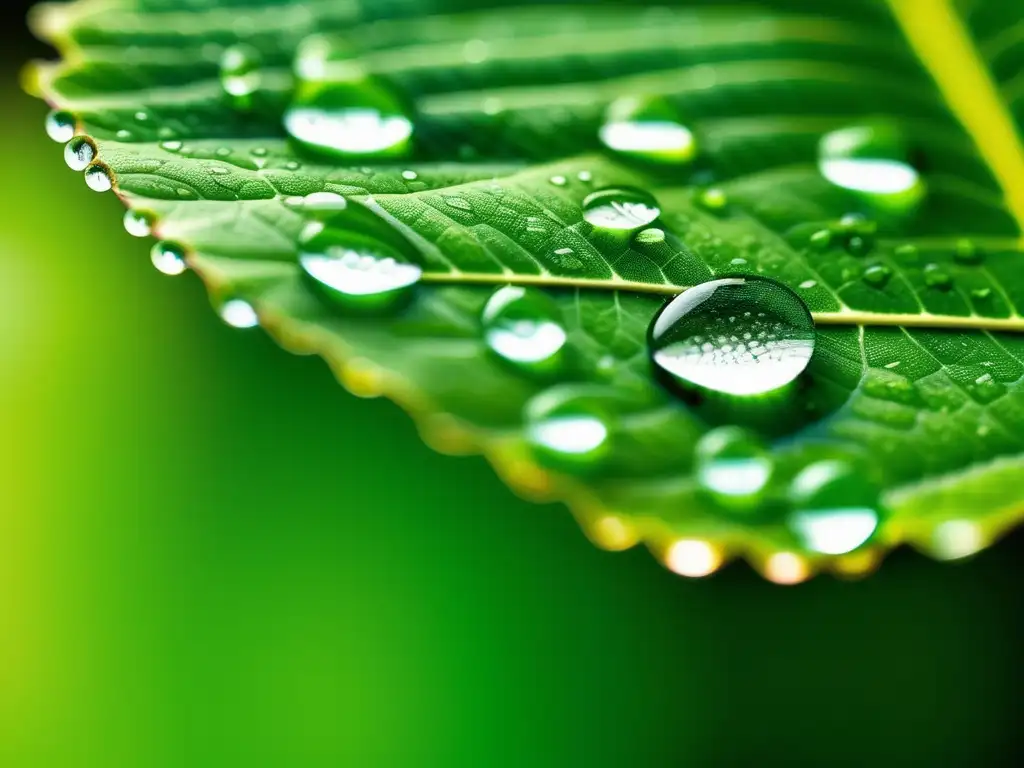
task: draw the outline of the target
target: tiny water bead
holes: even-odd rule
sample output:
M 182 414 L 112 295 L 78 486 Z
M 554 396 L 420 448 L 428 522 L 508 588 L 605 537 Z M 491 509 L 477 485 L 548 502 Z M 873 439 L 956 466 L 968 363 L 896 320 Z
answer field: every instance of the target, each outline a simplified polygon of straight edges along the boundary
M 793 382 L 806 368 L 814 351 L 815 335 L 813 320 L 804 302 L 789 288 L 771 279 L 753 276 L 738 276 L 713 280 L 689 289 L 668 303 L 654 319 L 649 332 L 649 348 L 654 364 L 686 389 L 743 397 L 761 395 L 778 390 Z
M 967 265 L 976 265 L 981 263 L 984 259 L 984 252 L 972 240 L 966 239 L 957 240 L 953 255 L 955 260 L 960 263 Z
M 252 328 L 258 326 L 259 322 L 258 316 L 253 306 L 244 300 L 235 298 L 225 301 L 219 309 L 219 314 L 224 323 L 232 327 L 242 329 Z
M 598 464 L 610 449 L 610 417 L 595 399 L 584 395 L 550 391 L 539 394 L 528 403 L 525 410 L 526 438 L 532 450 L 542 463 L 564 469 L 583 469 Z
M 304 196 L 293 196 L 285 199 L 283 204 L 294 210 L 299 210 L 312 217 L 321 217 L 326 214 L 331 214 L 348 209 L 347 200 L 340 194 L 328 191 L 313 192 Z
M 786 524 L 807 550 L 826 555 L 840 555 L 853 551 L 867 542 L 875 532 L 881 520 L 881 507 L 878 489 L 849 463 L 838 460 L 826 460 L 810 464 L 793 479 L 789 492 L 791 508 Z
M 156 269 L 165 275 L 176 276 L 181 274 L 187 270 L 184 248 L 180 244 L 164 241 L 159 241 L 152 246 L 151 253 L 151 262 Z
M 893 213 L 906 213 L 913 209 L 925 195 L 925 185 L 918 172 L 910 163 L 902 134 L 890 125 L 861 125 L 843 128 L 827 134 L 820 139 L 818 151 L 818 167 L 821 174 L 831 183 L 865 199 L 877 207 Z
M 892 273 L 891 269 L 884 265 L 870 265 L 863 273 L 862 278 L 867 284 L 875 288 L 883 288 L 890 280 Z
M 84 171 L 95 158 L 97 153 L 95 145 L 89 137 L 77 136 L 69 140 L 64 149 L 64 158 L 67 165 L 74 171 Z
M 696 203 L 702 208 L 710 212 L 717 214 L 723 214 L 728 208 L 729 203 L 727 194 L 724 190 L 718 187 L 710 187 L 700 191 L 696 198 Z
M 645 245 L 653 245 L 664 242 L 666 236 L 664 231 L 659 228 L 649 228 L 639 232 L 635 238 L 637 243 Z
M 661 212 L 658 202 L 652 195 L 642 190 L 625 187 L 614 187 L 595 192 L 587 196 L 583 202 L 583 218 L 595 228 L 617 231 L 633 231 L 647 227 L 657 219 Z
M 655 162 L 680 164 L 689 162 L 697 154 L 697 143 L 693 133 L 678 118 L 674 110 L 662 100 L 642 100 L 630 97 L 625 97 L 612 103 L 607 110 L 604 122 L 599 131 L 600 140 L 610 150 L 620 154 Z
M 251 105 L 253 95 L 260 86 L 261 76 L 260 72 L 261 58 L 259 51 L 247 44 L 238 44 L 227 47 L 220 58 L 220 80 L 222 89 L 236 107 L 247 108 Z
M 939 264 L 932 263 L 925 266 L 924 273 L 925 284 L 929 287 L 938 289 L 943 291 L 947 291 L 951 289 L 953 285 L 953 278 L 947 270 Z
M 371 235 L 354 231 L 347 221 L 339 221 L 335 218 L 327 221 L 310 221 L 299 237 L 299 265 L 320 291 L 337 305 L 347 309 L 370 310 L 390 307 L 409 294 L 422 275 L 421 266 L 403 261 L 400 252 L 393 246 Z
M 51 111 L 47 116 L 45 123 L 45 127 L 47 135 L 56 142 L 65 143 L 69 141 L 74 137 L 76 126 L 76 122 L 74 116 L 67 112 L 63 111 Z
M 506 286 L 499 289 L 490 297 L 482 313 L 482 323 L 487 346 L 501 358 L 517 367 L 533 371 L 550 371 L 558 367 L 567 338 L 566 332 L 559 320 L 559 309 L 552 299 L 538 290 L 516 286 Z
M 153 214 L 147 211 L 141 211 L 128 209 L 125 213 L 123 219 L 123 224 L 127 233 L 135 237 L 146 237 L 150 235 L 155 217 Z
M 695 449 L 696 475 L 699 484 L 719 501 L 732 505 L 756 500 L 768 483 L 772 470 L 770 455 L 759 440 L 745 429 L 734 426 L 724 426 L 710 431 L 701 438 Z
M 99 192 L 105 192 L 110 190 L 114 184 L 109 170 L 105 167 L 101 165 L 93 165 L 86 170 L 84 176 L 86 183 L 90 189 Z

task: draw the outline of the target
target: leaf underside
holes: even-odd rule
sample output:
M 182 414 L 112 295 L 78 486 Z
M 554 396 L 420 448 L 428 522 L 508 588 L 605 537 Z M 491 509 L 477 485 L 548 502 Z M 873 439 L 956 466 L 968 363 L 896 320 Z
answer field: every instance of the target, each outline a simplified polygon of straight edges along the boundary
M 60 49 L 64 62 L 34 66 L 27 87 L 76 117 L 78 133 L 91 136 L 126 205 L 156 214 L 155 235 L 181 243 L 216 302 L 239 297 L 257 308 L 261 326 L 290 351 L 321 354 L 356 395 L 393 397 L 415 417 L 426 442 L 444 452 L 483 452 L 512 487 L 531 498 L 566 501 L 594 542 L 612 550 L 643 542 L 662 558 L 679 539 L 709 541 L 716 555 L 741 554 L 772 578 L 772 555 L 794 552 L 808 572 L 866 573 L 884 551 L 904 540 L 931 552 L 942 523 L 968 521 L 982 547 L 1016 522 L 1024 506 L 1024 323 L 1020 127 L 1024 116 L 1023 21 L 1009 2 L 785 1 L 757 3 L 532 2 L 449 0 L 82 0 L 36 8 L 33 28 Z M 770 446 L 779 478 L 786 479 L 815 457 L 860 456 L 868 480 L 883 488 L 888 517 L 870 546 L 835 558 L 802 551 L 784 526 L 723 515 L 692 480 L 693 444 L 710 426 L 653 380 L 646 344 L 647 326 L 670 292 L 736 271 L 769 276 L 797 290 L 819 322 L 812 385 L 839 405 L 827 415 L 786 434 Z M 407 98 L 415 111 L 415 147 L 409 158 L 351 166 L 316 158 L 290 144 L 280 122 L 293 90 L 291 60 L 300 41 L 311 33 L 340 34 L 368 74 Z M 302 278 L 295 258 L 304 218 L 285 199 L 330 190 L 373 209 L 416 242 L 428 278 L 407 307 L 383 317 L 348 316 L 333 309 Z M 820 177 L 814 161 L 817 142 L 827 131 L 881 117 L 902 127 L 919 156 L 929 192 L 916 215 L 882 228 L 869 256 L 808 248 L 806 234 L 829 225 L 851 209 L 851 200 Z M 523 410 L 532 397 L 548 389 L 623 399 L 614 450 L 595 474 L 551 472 L 534 459 L 525 440 Z M 480 312 L 495 286 L 516 281 L 545 286 L 568 332 L 569 371 L 554 381 L 519 375 L 488 352 L 480 328 Z M 624 95 L 660 96 L 679 108 L 699 139 L 699 159 L 689 167 L 643 166 L 603 152 L 597 134 L 609 101 Z M 666 241 L 653 248 L 598 235 L 582 217 L 581 201 L 589 192 L 616 184 L 644 188 L 659 200 Z M 260 50 L 263 63 L 258 108 L 240 111 L 225 99 L 217 76 L 223 48 L 241 40 Z M 698 192 L 709 177 L 729 198 L 726 215 L 699 205 Z M 881 288 L 856 278 L 869 263 L 887 266 L 894 276 Z M 984 251 L 983 261 L 967 264 L 954 258 L 963 237 Z M 953 277 L 952 288 L 929 284 L 925 265 L 937 265 Z

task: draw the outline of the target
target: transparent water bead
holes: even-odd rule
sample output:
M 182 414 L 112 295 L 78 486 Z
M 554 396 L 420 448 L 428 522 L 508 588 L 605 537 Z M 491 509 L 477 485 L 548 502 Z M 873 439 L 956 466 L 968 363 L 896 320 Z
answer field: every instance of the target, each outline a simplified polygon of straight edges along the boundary
M 698 483 L 717 500 L 730 506 L 741 504 L 745 506 L 757 501 L 768 484 L 773 467 L 770 455 L 757 437 L 745 429 L 734 426 L 725 426 L 711 430 L 700 439 L 695 450 L 695 470 Z
M 148 211 L 128 210 L 124 213 L 123 224 L 127 233 L 135 237 L 146 237 L 151 234 L 155 216 Z
M 95 144 L 90 138 L 82 136 L 73 137 L 65 146 L 64 153 L 64 159 L 69 168 L 75 171 L 84 171 L 95 158 L 97 153 Z
M 560 313 L 558 307 L 550 297 L 538 290 L 519 286 L 505 286 L 494 292 L 485 306 L 482 315 L 484 335 L 488 348 L 504 360 L 521 369 L 548 372 L 557 368 L 561 360 L 561 353 L 567 341 L 567 334 L 560 322 Z
M 861 125 L 848 127 L 828 133 L 820 140 L 818 152 L 818 165 L 820 173 L 831 183 L 866 199 L 878 207 L 897 213 L 910 212 L 924 196 L 925 185 L 918 172 L 909 161 L 907 149 L 902 134 L 892 126 L 880 125 Z
M 877 529 L 881 518 L 880 492 L 856 468 L 844 461 L 826 460 L 809 465 L 794 478 L 788 492 L 792 511 L 787 518 L 787 525 L 807 550 L 828 555 L 839 555 L 853 551 L 867 542 Z
M 252 103 L 252 96 L 258 90 L 261 80 L 260 66 L 261 58 L 259 51 L 250 45 L 244 44 L 236 44 L 225 49 L 219 62 L 221 87 L 234 106 L 247 109 Z
M 300 235 L 299 250 L 299 265 L 324 296 L 343 308 L 360 310 L 379 309 L 391 306 L 409 294 L 422 275 L 421 266 L 404 261 L 399 250 L 390 244 L 369 234 L 355 230 L 351 220 L 337 216 L 325 221 L 310 221 Z
M 595 192 L 587 196 L 583 202 L 583 216 L 586 221 L 597 228 L 608 230 L 630 232 L 647 227 L 655 221 L 661 213 L 660 206 L 652 195 L 642 190 L 625 187 L 614 187 Z
M 176 276 L 183 273 L 188 269 L 185 260 L 185 252 L 183 247 L 176 243 L 165 241 L 159 241 L 152 246 L 151 253 L 151 262 L 156 269 L 165 275 Z
M 256 312 L 253 306 L 244 300 L 240 299 L 230 299 L 221 306 L 219 312 L 221 319 L 230 326 L 241 329 L 246 329 L 258 326 L 259 320 Z
M 101 165 L 93 165 L 86 170 L 84 176 L 87 186 L 91 189 L 98 192 L 105 192 L 112 189 L 113 183 L 112 177 L 109 170 L 105 167 Z
M 744 397 L 761 395 L 781 389 L 795 380 L 806 368 L 814 351 L 815 335 L 813 320 L 804 302 L 787 287 L 767 278 L 752 276 L 739 276 L 713 280 L 689 289 L 668 303 L 655 318 L 649 331 L 649 350 L 655 364 L 676 382 L 688 389 Z
M 67 112 L 63 111 L 51 111 L 47 116 L 45 123 L 45 127 L 47 135 L 56 142 L 65 143 L 69 141 L 73 138 L 75 133 L 76 123 L 74 116 Z
M 600 141 L 609 149 L 620 154 L 651 161 L 680 164 L 690 162 L 697 153 L 697 142 L 691 130 L 680 121 L 676 113 L 666 102 L 659 100 L 643 100 L 630 97 L 625 97 L 612 103 L 608 109 L 599 132 Z
M 610 417 L 597 399 L 564 391 L 548 391 L 536 396 L 527 404 L 525 415 L 527 441 L 535 454 L 542 463 L 562 469 L 584 469 L 595 466 L 608 452 L 610 445 Z
M 318 218 L 344 210 L 348 208 L 347 200 L 340 194 L 328 191 L 322 191 L 308 194 L 304 196 L 295 196 L 286 198 L 284 202 L 286 206 L 294 210 L 301 210 L 304 214 Z

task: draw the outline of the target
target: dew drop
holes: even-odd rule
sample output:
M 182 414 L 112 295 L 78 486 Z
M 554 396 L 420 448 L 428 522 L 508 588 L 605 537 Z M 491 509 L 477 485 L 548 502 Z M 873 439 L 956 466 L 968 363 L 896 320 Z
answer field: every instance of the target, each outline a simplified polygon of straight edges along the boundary
M 882 288 L 887 284 L 891 277 L 892 272 L 886 265 L 872 265 L 865 270 L 862 276 L 863 281 L 869 285 L 876 288 Z
M 858 256 L 862 256 L 867 254 L 872 250 L 873 244 L 870 238 L 860 235 L 852 235 L 846 239 L 845 245 L 846 251 L 852 255 Z
M 729 204 L 727 195 L 724 190 L 718 187 L 709 187 L 699 193 L 696 199 L 697 204 L 702 208 L 710 212 L 718 214 L 725 212 Z
M 225 49 L 220 59 L 220 83 L 225 94 L 236 108 L 245 109 L 251 107 L 253 94 L 259 89 L 261 80 L 261 57 L 259 51 L 247 44 L 236 44 Z
M 260 322 L 253 306 L 244 300 L 240 299 L 230 299 L 221 305 L 219 314 L 224 323 L 235 328 L 244 329 L 256 327 Z
M 869 540 L 879 525 L 881 510 L 878 490 L 860 473 L 844 461 L 826 460 L 809 465 L 796 476 L 789 489 L 789 498 L 792 508 L 787 518 L 787 525 L 807 550 L 828 555 L 841 555 L 857 549 Z
M 533 452 L 542 463 L 565 469 L 583 469 L 597 464 L 608 453 L 611 433 L 609 417 L 598 401 L 588 396 L 548 392 L 543 392 L 532 399 L 527 405 L 525 412 L 526 438 Z
M 567 180 L 565 176 L 560 175 L 556 175 L 551 177 L 549 181 L 552 185 L 559 186 L 564 186 L 567 184 Z
M 588 183 L 592 181 L 593 177 L 591 171 L 584 170 L 579 172 L 577 176 L 578 180 L 584 183 Z
M 611 103 L 599 132 L 600 141 L 611 151 L 628 156 L 661 163 L 680 164 L 690 162 L 697 153 L 697 143 L 693 134 L 678 118 L 674 110 L 663 100 L 642 100 L 631 97 L 625 97 Z
M 64 158 L 67 165 L 74 171 L 84 171 L 97 155 L 95 144 L 90 138 L 83 136 L 77 136 L 69 140 L 65 146 L 64 153 Z
M 755 396 L 775 391 L 793 382 L 807 367 L 815 346 L 815 331 L 811 316 L 804 302 L 786 286 L 764 277 L 744 276 L 713 280 L 689 289 L 668 303 L 655 318 L 649 333 L 649 350 L 656 366 L 670 376 L 672 381 L 687 389 L 720 393 L 733 396 Z
M 151 248 L 151 262 L 156 269 L 165 275 L 176 276 L 186 271 L 187 265 L 184 256 L 184 249 L 179 244 L 166 241 L 159 241 Z
M 181 150 L 183 146 L 181 140 L 168 140 L 166 141 L 162 141 L 159 146 L 166 151 L 173 152 L 177 152 Z
M 74 136 L 76 128 L 76 122 L 73 115 L 64 111 L 52 111 L 46 116 L 45 127 L 47 135 L 56 142 L 65 143 L 71 140 Z
M 110 190 L 113 185 L 113 180 L 108 169 L 101 165 L 91 165 L 85 172 L 84 176 L 87 186 L 91 189 L 97 192 L 105 192 Z
M 661 243 L 665 241 L 665 232 L 659 228 L 648 228 L 638 233 L 635 239 L 637 243 L 648 245 L 652 245 Z
M 151 234 L 154 215 L 148 211 L 128 210 L 124 213 L 123 224 L 126 231 L 131 235 L 135 237 L 146 237 Z
M 583 202 L 583 218 L 595 228 L 618 231 L 632 231 L 646 227 L 655 221 L 661 212 L 659 205 L 653 196 L 648 193 L 638 189 L 622 187 L 614 187 L 595 192 L 587 196 Z
M 924 270 L 924 278 L 927 286 L 946 291 L 951 289 L 953 285 L 953 280 L 949 273 L 941 265 L 932 263 L 927 265 Z
M 973 288 L 970 293 L 972 298 L 980 300 L 984 300 L 990 298 L 992 294 L 992 288 L 986 287 Z
M 132 134 L 129 130 L 125 129 L 120 129 L 116 131 L 115 136 L 118 140 L 123 141 L 130 141 L 132 138 Z
M 758 498 L 767 485 L 772 471 L 772 463 L 768 453 L 758 439 L 745 429 L 734 426 L 725 426 L 711 430 L 700 439 L 695 450 L 696 476 L 698 483 L 718 501 L 728 506 L 748 506 Z
M 412 170 L 403 170 L 402 175 L 403 179 L 411 181 L 418 179 L 418 173 Z
M 285 199 L 283 204 L 294 210 L 299 210 L 308 215 L 316 217 L 322 217 L 326 214 L 333 214 L 347 209 L 348 204 L 345 198 L 340 194 L 328 191 L 321 191 L 302 196 L 293 196 Z
M 363 232 L 354 231 L 350 221 L 337 215 L 324 221 L 314 220 L 308 223 L 299 238 L 299 265 L 323 295 L 342 308 L 357 310 L 376 310 L 390 308 L 409 295 L 423 273 L 420 266 L 404 261 L 399 250 L 384 240 Z
M 828 249 L 832 242 L 833 236 L 832 232 L 826 228 L 812 233 L 809 238 L 809 245 L 816 250 L 821 251 Z
M 981 263 L 984 258 L 984 253 L 972 240 L 966 239 L 961 239 L 957 241 L 954 251 L 954 258 L 957 262 L 968 265 L 975 265 Z
M 551 298 L 537 290 L 518 286 L 505 286 L 494 292 L 485 306 L 482 315 L 483 334 L 488 348 L 504 360 L 522 369 L 547 372 L 557 368 L 561 360 L 561 354 L 568 335 L 559 320 L 559 310 Z
M 883 125 L 862 125 L 844 128 L 825 135 L 819 143 L 818 158 L 819 172 L 832 184 L 855 193 L 880 208 L 897 213 L 910 212 L 924 196 L 925 186 L 918 172 L 910 163 L 902 135 L 894 127 Z
M 807 280 L 800 283 L 799 286 L 801 289 L 808 290 L 815 288 L 817 285 L 817 281 L 813 280 Z

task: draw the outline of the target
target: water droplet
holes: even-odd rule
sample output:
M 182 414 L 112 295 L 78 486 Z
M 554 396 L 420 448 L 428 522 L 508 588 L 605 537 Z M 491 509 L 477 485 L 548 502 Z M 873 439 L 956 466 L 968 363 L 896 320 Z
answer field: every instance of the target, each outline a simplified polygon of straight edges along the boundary
M 123 222 L 125 230 L 131 235 L 135 237 L 146 237 L 151 234 L 152 226 L 155 218 L 153 214 L 147 211 L 131 210 L 127 210 L 124 215 Z
M 788 493 L 792 508 L 786 523 L 807 550 L 823 554 L 838 555 L 853 551 L 867 542 L 878 527 L 881 514 L 878 490 L 855 468 L 842 461 L 826 460 L 809 465 L 795 477 Z
M 894 362 L 887 363 L 884 367 L 887 369 L 894 369 L 900 366 L 901 365 L 901 361 L 892 361 Z
M 304 196 L 293 196 L 285 199 L 283 204 L 294 210 L 299 210 L 308 215 L 320 218 L 325 214 L 332 214 L 347 209 L 348 205 L 346 200 L 342 195 L 329 191 L 313 192 Z
M 772 463 L 768 453 L 758 439 L 745 429 L 734 426 L 724 426 L 710 431 L 701 438 L 695 449 L 696 475 L 699 484 L 720 502 L 728 506 L 748 506 L 757 499 L 768 483 L 772 469 Z
M 561 468 L 580 469 L 596 465 L 609 451 L 611 431 L 609 425 L 610 419 L 597 400 L 587 396 L 554 392 L 543 392 L 532 399 L 527 405 L 525 412 L 526 438 L 533 451 L 543 463 Z
M 161 141 L 159 146 L 166 151 L 173 152 L 177 152 L 181 150 L 182 146 L 182 142 L 179 140 L 169 140 L 165 141 Z
M 69 140 L 64 149 L 64 158 L 67 165 L 74 171 L 84 171 L 89 164 L 93 161 L 97 153 L 96 146 L 90 138 L 83 136 L 77 136 Z
M 65 143 L 69 141 L 74 137 L 76 126 L 76 122 L 73 115 L 64 111 L 51 111 L 47 116 L 45 123 L 45 129 L 48 136 L 56 142 Z
M 723 561 L 723 555 L 721 549 L 706 541 L 695 539 L 679 539 L 670 546 L 665 555 L 665 563 L 668 568 L 679 575 L 694 578 L 705 577 L 715 572 L 721 565 Z
M 221 306 L 219 312 L 221 319 L 227 324 L 235 328 L 244 329 L 256 327 L 259 323 L 257 313 L 252 305 L 241 299 L 230 299 Z
M 187 268 L 184 249 L 179 244 L 166 241 L 159 241 L 151 248 L 151 260 L 154 267 L 163 274 L 174 276 L 182 274 Z
M 99 165 L 91 165 L 85 172 L 84 177 L 87 185 L 91 189 L 98 192 L 105 192 L 110 190 L 113 185 L 113 181 L 109 171 L 105 166 Z
M 794 585 L 806 580 L 810 574 L 810 570 L 806 560 L 795 553 L 789 552 L 777 552 L 767 559 L 764 566 L 765 577 L 774 583 L 782 585 Z
M 897 257 L 906 262 L 913 262 L 919 257 L 919 249 L 914 244 L 901 244 L 894 249 L 893 254 Z
M 709 187 L 698 194 L 696 201 L 699 206 L 708 211 L 715 213 L 721 213 L 727 210 L 728 206 L 728 197 L 723 189 L 716 187 Z
M 518 286 L 506 286 L 497 290 L 489 299 L 482 313 L 482 322 L 487 346 L 500 357 L 518 367 L 534 371 L 551 371 L 561 362 L 561 353 L 568 336 L 559 321 L 559 310 L 551 298 L 537 290 Z
M 592 172 L 585 170 L 578 172 L 578 180 L 584 183 L 588 183 L 592 181 Z
M 832 242 L 833 233 L 827 229 L 823 229 L 814 232 L 809 236 L 809 245 L 816 250 L 821 251 L 828 249 Z
M 804 302 L 787 287 L 767 278 L 745 276 L 718 279 L 690 288 L 665 306 L 652 323 L 649 336 L 650 351 L 656 365 L 684 387 L 739 396 L 759 395 L 777 390 L 793 382 L 807 367 L 815 346 L 815 333 L 812 319 Z
M 467 212 L 471 212 L 473 209 L 471 203 L 463 198 L 454 196 L 444 197 L 445 203 L 451 207 Z
M 418 179 L 418 173 L 412 170 L 404 170 L 402 173 L 402 177 L 406 180 L 412 181 Z
M 925 185 L 918 172 L 908 161 L 908 155 L 901 133 L 893 127 L 882 125 L 864 125 L 840 129 L 825 135 L 819 143 L 818 163 L 819 171 L 831 183 L 865 198 L 878 207 L 893 212 L 907 212 L 914 208 L 924 195 Z
M 888 283 L 892 273 L 889 267 L 882 265 L 871 265 L 863 273 L 862 278 L 866 283 L 876 288 L 882 288 Z
M 247 44 L 236 44 L 225 49 L 220 59 L 220 83 L 225 94 L 236 108 L 245 109 L 251 107 L 253 94 L 258 90 L 261 80 L 260 66 L 261 58 L 259 51 Z
M 132 134 L 129 130 L 125 129 L 120 129 L 116 131 L 115 136 L 118 140 L 123 141 L 128 141 L 132 139 Z
M 848 253 L 852 255 L 859 256 L 865 255 L 871 251 L 873 244 L 871 239 L 860 235 L 853 235 L 845 239 L 845 247 Z
M 422 275 L 421 266 L 403 261 L 399 250 L 384 240 L 364 232 L 356 231 L 348 219 L 336 216 L 325 221 L 310 221 L 299 237 L 299 265 L 321 292 L 338 305 L 346 309 L 371 310 L 388 308 L 407 297 Z
M 664 242 L 665 238 L 665 232 L 659 228 L 648 228 L 638 233 L 636 237 L 636 242 L 641 244 L 648 245 L 658 244 Z
M 953 284 L 953 280 L 949 273 L 941 265 L 932 263 L 927 265 L 924 270 L 924 278 L 927 286 L 940 289 L 945 291 L 951 289 Z
M 611 103 L 599 132 L 600 141 L 611 151 L 637 158 L 664 163 L 686 163 L 693 159 L 697 151 L 697 143 L 691 130 L 680 122 L 674 110 L 663 100 L 641 100 L 630 97 L 625 97 Z
M 157 131 L 157 138 L 161 140 L 168 140 L 177 138 L 177 132 L 172 127 L 164 125 L 166 126 L 160 126 Z
M 813 280 L 807 280 L 800 283 L 799 286 L 802 289 L 808 290 L 817 287 L 817 281 Z
M 141 110 L 134 113 L 134 118 L 139 122 L 145 122 L 149 120 L 149 116 L 147 112 Z
M 981 263 L 984 258 L 984 252 L 972 241 L 968 239 L 961 239 L 957 241 L 954 251 L 954 259 L 958 262 L 964 264 L 973 265 Z
M 258 146 L 251 149 L 251 154 L 256 157 L 265 157 L 268 153 L 267 147 Z
M 942 522 L 934 530 L 932 536 L 932 552 L 935 557 L 944 560 L 962 559 L 980 551 L 986 544 L 984 532 L 976 522 L 964 519 L 955 519 Z
M 655 221 L 661 212 L 658 203 L 652 195 L 641 190 L 622 187 L 616 187 L 597 191 L 587 196 L 583 202 L 583 216 L 586 221 L 596 228 L 621 231 L 631 231 L 646 227 Z
M 981 287 L 970 290 L 971 297 L 980 300 L 988 299 L 992 294 L 991 288 L 987 287 Z
M 550 178 L 550 183 L 556 186 L 564 186 L 567 184 L 567 180 L 565 176 L 559 175 L 555 175 Z

